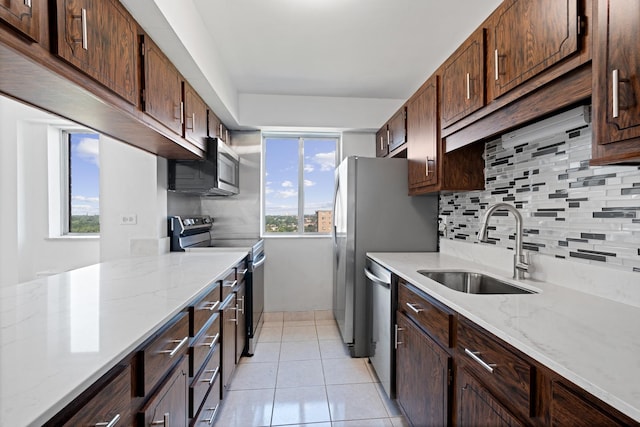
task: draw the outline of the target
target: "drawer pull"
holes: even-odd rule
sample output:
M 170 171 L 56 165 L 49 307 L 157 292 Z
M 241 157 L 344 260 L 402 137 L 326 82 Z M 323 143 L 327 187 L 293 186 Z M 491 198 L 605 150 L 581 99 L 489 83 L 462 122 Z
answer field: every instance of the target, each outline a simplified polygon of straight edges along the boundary
M 414 304 L 407 302 L 406 304 L 410 309 L 416 313 L 419 313 L 424 311 L 424 309 L 420 308 L 416 308 L 417 304 L 413 303 Z
M 203 310 L 207 310 L 211 311 L 215 310 L 220 303 L 219 299 L 218 301 L 212 302 L 205 302 L 202 307 Z
M 235 281 L 224 281 L 222 286 L 232 288 L 236 286 L 237 284 L 237 280 L 233 280 Z
M 116 426 L 116 425 L 120 419 L 120 414 L 116 414 L 112 420 L 108 422 L 100 422 L 95 424 L 96 427 L 112 427 Z
M 185 336 L 182 340 L 170 340 L 171 343 L 178 343 L 178 344 L 174 349 L 161 351 L 158 353 L 164 354 L 168 354 L 170 358 L 174 357 L 178 352 L 187 342 L 189 337 Z
M 215 370 L 207 370 L 203 372 L 205 373 L 209 373 L 213 372 L 213 373 L 210 379 L 202 379 L 199 381 L 208 383 L 210 386 L 214 381 L 214 380 L 216 377 L 219 370 L 219 366 L 218 368 L 217 366 Z
M 246 274 L 248 271 L 249 270 L 245 268 L 244 270 L 240 271 L 238 271 L 238 274 L 242 275 L 246 275 Z
M 163 425 L 163 427 L 170 427 L 170 413 L 165 413 L 162 420 L 155 420 L 150 423 L 150 425 Z
M 244 301 L 244 297 L 240 297 L 242 298 L 237 298 L 239 299 L 241 304 L 240 305 L 240 313 L 244 315 L 245 314 Z
M 32 0 L 24 0 L 24 5 L 30 8 L 32 8 Z
M 484 361 L 478 356 L 481 353 L 472 351 L 467 348 L 465 348 L 465 353 L 468 355 L 475 361 L 488 371 L 488 372 L 493 373 L 494 369 L 497 365 L 495 364 L 489 364 Z
M 81 16 L 82 38 L 82 47 L 84 50 L 88 50 L 88 46 L 87 35 L 88 34 L 87 27 L 87 10 L 83 8 L 81 10 Z
M 200 421 L 209 424 L 207 425 L 212 425 L 217 413 L 219 406 L 219 404 L 218 404 L 213 408 L 207 408 L 206 411 L 213 411 L 212 416 L 208 419 L 207 419 Z
M 220 334 L 218 333 L 214 336 L 207 336 L 207 338 L 213 338 L 212 342 L 210 343 L 205 343 L 199 344 L 202 346 L 208 346 L 209 348 L 213 348 L 213 347 L 216 343 L 218 340 Z
M 617 119 L 619 116 L 619 70 L 615 68 L 612 72 L 612 117 Z

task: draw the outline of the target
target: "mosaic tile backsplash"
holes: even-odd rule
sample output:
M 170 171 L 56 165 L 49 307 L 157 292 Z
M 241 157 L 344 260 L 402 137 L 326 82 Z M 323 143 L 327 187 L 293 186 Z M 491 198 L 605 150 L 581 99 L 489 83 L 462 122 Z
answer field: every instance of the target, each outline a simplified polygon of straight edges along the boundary
M 440 221 L 446 225 L 446 230 L 440 230 L 441 238 L 476 242 L 479 225 L 488 206 L 501 202 L 511 203 L 520 210 L 524 219 L 524 249 L 574 261 L 607 266 L 640 273 L 640 166 L 612 166 L 590 167 L 592 133 L 591 124 L 571 123 L 563 130 L 547 132 L 541 137 L 525 130 L 517 145 L 497 139 L 485 145 L 485 190 L 461 193 L 440 194 Z M 515 242 L 515 220 L 505 211 L 496 213 L 490 220 L 489 243 L 513 249 Z M 547 121 L 553 129 L 554 117 Z

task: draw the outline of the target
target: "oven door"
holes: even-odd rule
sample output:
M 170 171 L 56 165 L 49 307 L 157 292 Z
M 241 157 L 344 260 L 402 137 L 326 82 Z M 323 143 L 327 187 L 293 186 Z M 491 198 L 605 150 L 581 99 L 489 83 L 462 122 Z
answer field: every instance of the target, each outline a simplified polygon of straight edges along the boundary
M 217 158 L 217 172 L 218 188 L 229 192 L 235 194 L 239 193 L 239 168 L 240 164 L 239 157 L 235 152 L 222 141 L 218 138 L 217 149 L 218 147 Z

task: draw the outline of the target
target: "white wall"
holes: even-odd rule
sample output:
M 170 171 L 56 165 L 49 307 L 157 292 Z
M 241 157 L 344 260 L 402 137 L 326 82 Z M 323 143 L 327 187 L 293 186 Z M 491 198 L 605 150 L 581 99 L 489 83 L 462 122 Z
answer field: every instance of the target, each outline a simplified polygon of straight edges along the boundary
M 376 157 L 375 140 L 375 132 L 345 132 L 342 134 L 341 143 L 340 158 L 343 159 L 347 157 L 355 155 L 365 157 Z
M 265 264 L 265 312 L 284 311 L 332 310 L 332 238 L 280 238 L 274 237 L 265 239 L 265 250 L 268 258 Z
M 100 193 L 101 237 L 100 242 L 101 262 L 135 255 L 152 255 L 166 252 L 168 248 L 167 231 L 166 160 L 105 136 L 100 137 L 100 147 L 101 166 L 100 173 Z M 122 215 L 136 215 L 137 223 L 132 225 L 121 225 Z
M 47 150 L 49 127 L 70 124 L 56 117 L 4 97 L 0 97 L 0 222 L 5 226 L 0 241 L 0 287 L 34 279 L 37 274 L 55 273 L 99 262 L 99 239 L 49 239 L 48 172 Z

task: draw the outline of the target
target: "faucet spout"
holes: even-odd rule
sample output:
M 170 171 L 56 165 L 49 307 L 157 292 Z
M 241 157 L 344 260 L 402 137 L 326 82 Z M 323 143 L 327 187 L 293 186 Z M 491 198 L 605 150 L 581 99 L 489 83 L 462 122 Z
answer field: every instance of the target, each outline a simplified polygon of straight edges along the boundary
M 505 203 L 498 203 L 488 208 L 483 218 L 477 238 L 479 242 L 486 242 L 488 237 L 488 223 L 491 216 L 497 211 L 502 210 L 506 210 L 512 213 L 515 218 L 516 224 L 516 245 L 514 258 L 513 279 L 524 279 L 529 266 L 523 250 L 523 221 L 522 216 L 518 210 L 512 205 Z

